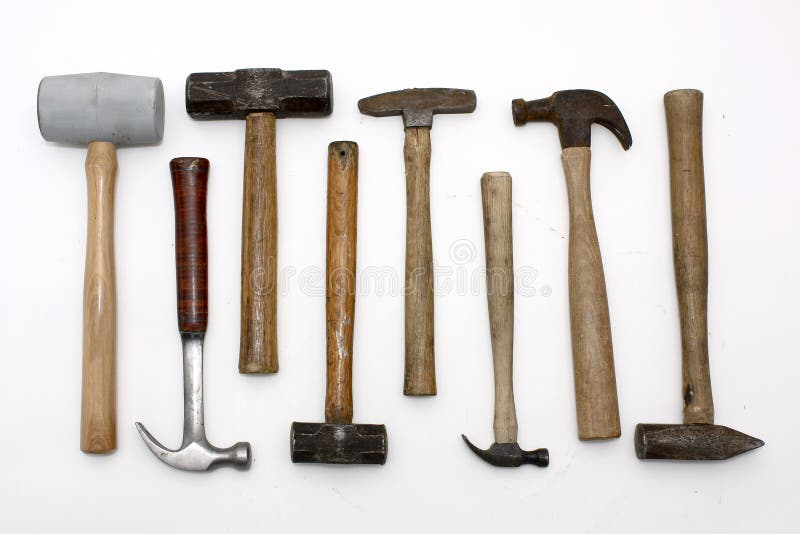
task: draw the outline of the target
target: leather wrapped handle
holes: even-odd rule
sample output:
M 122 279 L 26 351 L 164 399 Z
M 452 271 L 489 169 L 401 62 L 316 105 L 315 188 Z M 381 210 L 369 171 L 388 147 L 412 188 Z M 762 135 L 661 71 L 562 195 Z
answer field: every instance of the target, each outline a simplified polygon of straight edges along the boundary
M 177 304 L 179 331 L 183 333 L 204 333 L 207 327 L 208 315 L 208 264 L 206 208 L 209 160 L 202 158 L 186 157 L 173 159 L 170 163 L 175 209 L 175 238 L 177 289 Z
M 680 318 L 682 343 L 684 412 L 684 422 L 713 424 L 714 414 L 708 355 L 707 310 L 708 274 L 708 260 L 702 134 L 703 93 L 697 90 L 688 89 L 668 92 L 664 97 L 668 134 L 673 240 L 673 252 Z
M 327 423 L 351 424 L 353 415 L 352 382 L 352 356 L 354 323 L 357 228 L 357 200 L 358 146 L 355 142 L 340 141 L 331 143 L 328 148 L 327 248 L 326 259 L 326 314 L 327 360 L 325 419 Z
M 277 318 L 277 197 L 275 115 L 267 112 L 249 114 L 246 119 L 246 132 L 242 228 L 241 281 L 241 323 L 239 369 L 240 373 L 274 373 L 278 372 Z
M 90 142 L 85 165 L 88 192 L 87 235 L 83 303 L 83 346 L 81 423 L 80 446 L 82 451 L 88 453 L 107 453 L 116 449 L 116 296 L 114 246 L 114 197 L 117 168 L 116 150 L 111 142 Z
M 592 209 L 590 190 L 590 167 L 591 153 L 589 147 L 571 147 L 562 150 L 562 162 L 567 183 L 570 216 L 569 257 L 569 292 L 574 376 L 579 440 L 590 440 L 615 438 L 621 435 L 611 333 L 606 288 L 602 262 Z
M 404 395 L 436 395 L 434 340 L 434 320 L 433 273 L 430 210 L 430 161 L 431 155 L 430 128 L 410 127 L 405 130 L 404 154 L 407 185 L 406 270 L 405 275 L 405 362 Z

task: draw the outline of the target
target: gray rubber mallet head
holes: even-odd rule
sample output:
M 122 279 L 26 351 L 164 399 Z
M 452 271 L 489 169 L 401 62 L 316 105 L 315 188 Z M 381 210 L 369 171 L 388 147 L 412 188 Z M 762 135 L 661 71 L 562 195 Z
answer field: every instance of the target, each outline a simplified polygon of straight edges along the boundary
M 110 142 L 117 146 L 145 145 L 161 142 L 164 129 L 164 93 L 161 81 L 157 78 L 106 73 L 105 72 L 44 77 L 40 82 L 37 101 L 39 129 L 45 140 L 69 144 L 86 145 L 93 141 Z

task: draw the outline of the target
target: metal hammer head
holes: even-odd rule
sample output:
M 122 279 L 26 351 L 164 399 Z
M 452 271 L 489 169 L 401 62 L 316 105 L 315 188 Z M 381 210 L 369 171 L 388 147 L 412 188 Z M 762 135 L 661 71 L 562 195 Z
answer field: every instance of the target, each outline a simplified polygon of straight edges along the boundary
M 473 452 L 485 461 L 495 466 L 502 467 L 518 467 L 524 464 L 530 464 L 546 468 L 549 464 L 549 452 L 546 448 L 542 448 L 531 451 L 526 451 L 521 449 L 518 443 L 494 443 L 486 450 L 482 450 L 471 443 L 466 436 L 462 434 L 463 440 Z
M 291 426 L 290 439 L 291 458 L 294 463 L 362 464 L 384 464 L 387 456 L 387 437 L 385 425 L 365 424 L 306 423 L 295 422 Z
M 140 435 L 154 455 L 163 462 L 178 469 L 192 471 L 206 471 L 222 465 L 231 465 L 238 468 L 245 469 L 249 467 L 251 462 L 251 451 L 250 444 L 246 442 L 239 442 L 231 447 L 222 449 L 215 447 L 208 442 L 204 434 L 197 436 L 185 432 L 182 446 L 177 450 L 170 450 L 158 442 L 141 423 L 137 422 L 136 427 Z
M 37 106 L 39 127 L 44 140 L 64 143 L 85 145 L 93 141 L 107 141 L 119 146 L 154 144 L 162 140 L 164 127 L 164 93 L 161 81 L 157 78 L 106 73 L 105 72 L 44 77 L 41 81 L 38 90 Z
M 381 117 L 397 115 L 402 115 L 405 128 L 416 127 L 432 128 L 433 114 L 472 113 L 476 107 L 476 96 L 473 90 L 437 88 L 429 88 L 421 89 L 415 88 L 384 93 L 361 99 L 358 103 L 359 110 L 366 115 Z
M 553 93 L 550 97 L 531 101 L 516 99 L 512 101 L 512 114 L 515 125 L 520 126 L 528 122 L 539 121 L 549 121 L 556 125 L 558 129 L 562 148 L 591 146 L 591 123 L 598 123 L 611 130 L 621 143 L 624 149 L 628 150 L 632 144 L 631 133 L 618 107 L 608 96 L 600 92 L 591 90 L 566 90 Z
M 314 117 L 330 115 L 333 107 L 331 74 L 326 70 L 310 70 L 288 71 L 274 68 L 260 69 L 242 69 L 231 72 L 207 73 L 195 73 L 188 76 L 186 83 L 186 110 L 191 117 L 197 119 L 245 119 L 249 114 L 259 112 L 272 112 L 277 118 L 292 117 Z
M 727 427 L 713 424 L 637 424 L 635 431 L 635 445 L 637 457 L 641 459 L 704 460 L 723 460 L 763 446 L 763 441 Z

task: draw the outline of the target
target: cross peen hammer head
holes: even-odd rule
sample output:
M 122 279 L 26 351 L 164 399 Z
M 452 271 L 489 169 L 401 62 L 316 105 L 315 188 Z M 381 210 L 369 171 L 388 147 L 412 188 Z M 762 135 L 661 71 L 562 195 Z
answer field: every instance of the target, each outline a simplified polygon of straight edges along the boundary
M 694 424 L 640 424 L 636 426 L 634 438 L 637 457 L 641 459 L 704 460 L 723 460 L 763 446 L 763 441 L 725 426 L 712 424 L 692 423 Z
M 402 115 L 405 128 L 416 127 L 432 128 L 433 114 L 472 113 L 476 107 L 476 96 L 473 90 L 438 88 L 414 88 L 384 93 L 361 99 L 358 103 L 358 107 L 361 113 L 372 116 L 379 117 Z

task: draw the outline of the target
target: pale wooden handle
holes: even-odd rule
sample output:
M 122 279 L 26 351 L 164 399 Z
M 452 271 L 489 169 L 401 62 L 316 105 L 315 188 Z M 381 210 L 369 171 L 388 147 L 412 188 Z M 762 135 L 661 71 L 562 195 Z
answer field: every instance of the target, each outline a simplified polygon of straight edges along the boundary
M 405 370 L 404 395 L 436 395 L 434 346 L 434 322 L 433 279 L 429 186 L 431 148 L 430 139 L 430 128 L 412 127 L 405 130 L 404 154 L 407 184 L 407 206 L 405 296 Z
M 562 150 L 562 161 L 567 183 L 570 216 L 569 259 L 569 285 L 573 362 L 579 439 L 584 440 L 615 438 L 620 436 L 620 424 L 607 296 L 602 263 L 591 203 L 589 171 L 591 155 L 589 147 L 572 147 Z
M 679 306 L 682 338 L 684 416 L 685 423 L 700 423 L 713 424 L 714 414 L 708 357 L 707 324 L 708 259 L 702 142 L 702 118 L 703 94 L 696 90 L 679 90 L 667 93 L 664 98 L 667 120 L 670 172 L 674 263 Z
M 494 433 L 496 443 L 516 443 L 518 428 L 515 409 L 513 386 L 514 289 L 512 225 L 512 185 L 511 176 L 504 172 L 484 173 L 481 179 L 481 187 L 483 206 L 487 280 L 487 293 L 494 369 L 495 391 Z
M 88 222 L 83 304 L 83 352 L 82 385 L 81 450 L 87 453 L 106 453 L 116 449 L 116 296 L 114 246 L 114 194 L 117 169 L 116 149 L 110 142 L 90 142 L 85 165 L 87 179 L 88 201 Z
M 353 142 L 342 141 L 331 143 L 328 149 L 328 171 L 326 285 L 327 360 L 325 418 L 326 422 L 337 424 L 351 424 L 353 415 L 352 382 L 352 360 L 355 296 L 356 247 L 357 241 L 357 193 L 358 145 Z
M 277 211 L 275 117 L 272 113 L 253 113 L 246 117 L 246 136 L 243 205 L 241 273 L 241 325 L 239 369 L 240 373 L 274 373 L 278 371 L 277 336 L 277 261 Z

